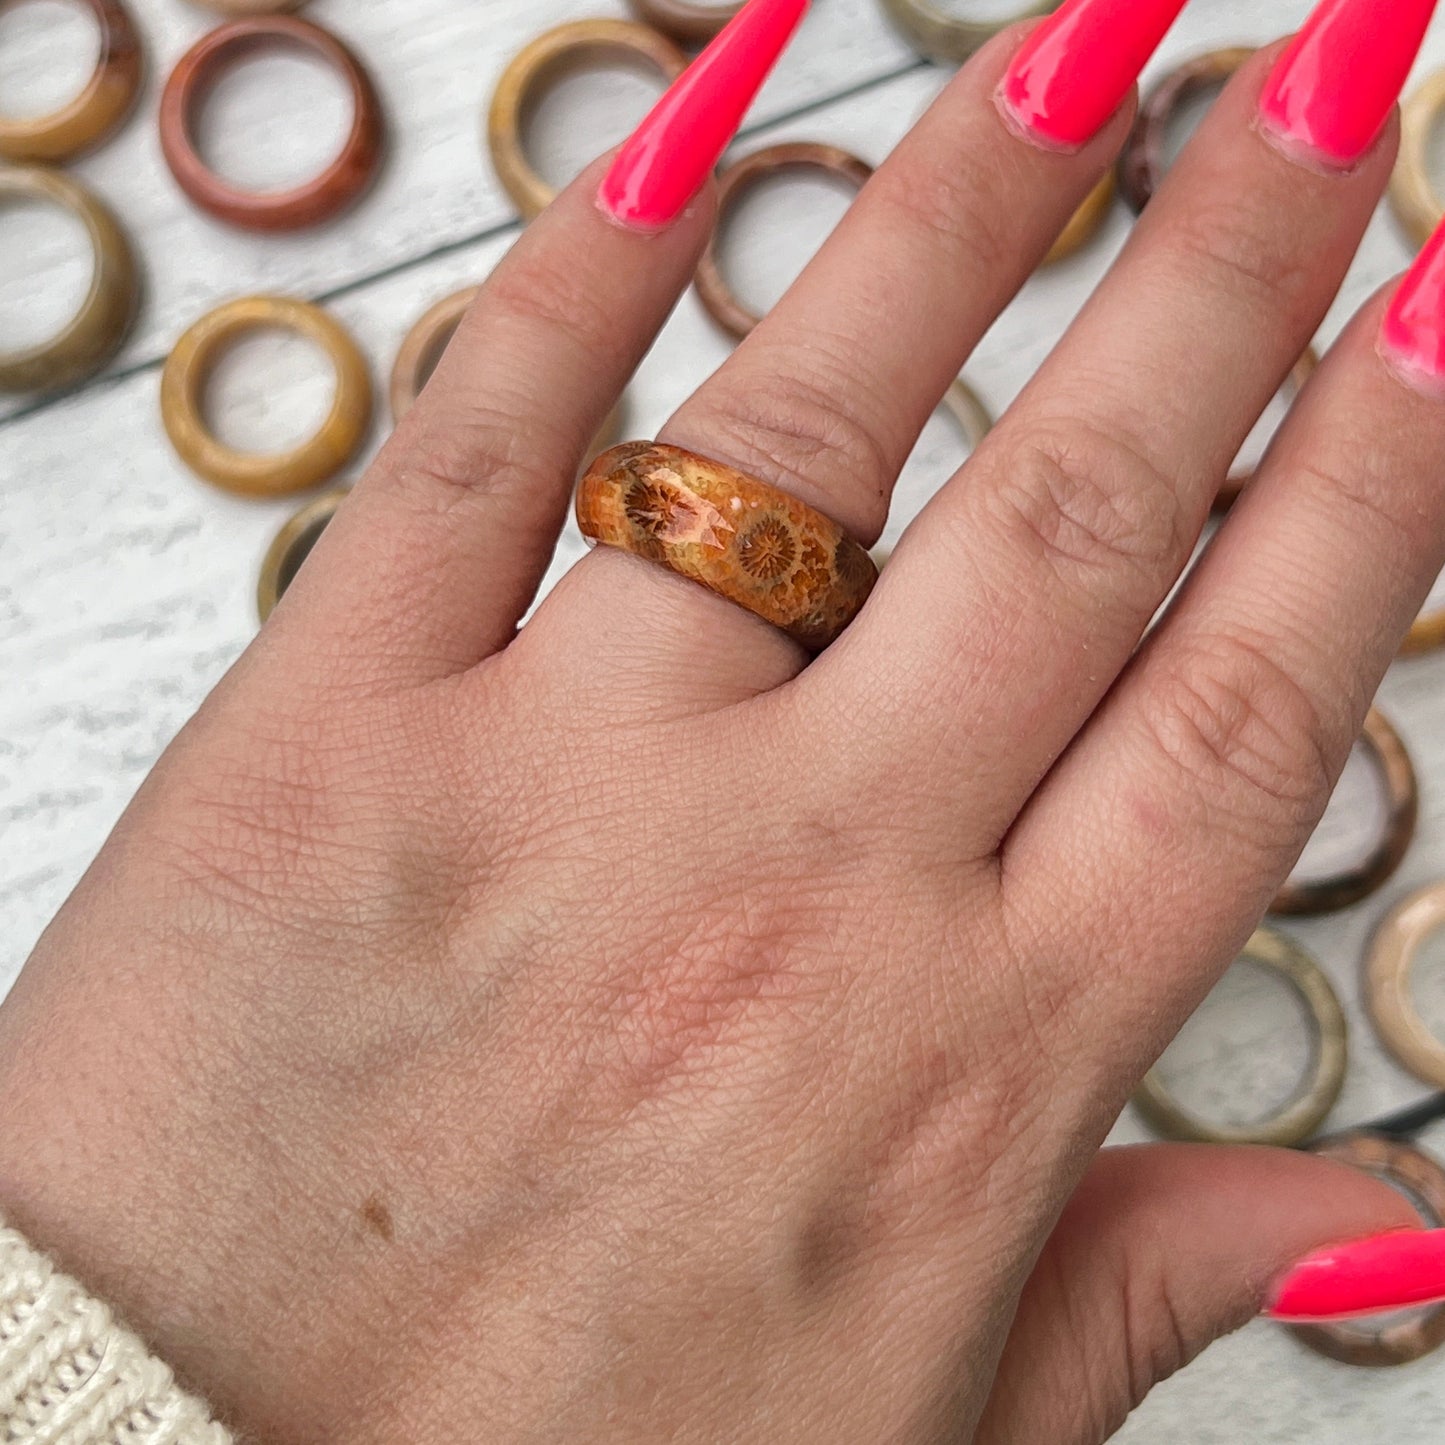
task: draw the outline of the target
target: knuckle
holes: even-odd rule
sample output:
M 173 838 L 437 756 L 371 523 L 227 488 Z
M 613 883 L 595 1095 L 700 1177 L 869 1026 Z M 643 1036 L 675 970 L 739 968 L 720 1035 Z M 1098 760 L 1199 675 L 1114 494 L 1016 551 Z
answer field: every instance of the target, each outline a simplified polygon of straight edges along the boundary
M 613 308 L 605 302 L 606 288 L 599 288 L 589 267 L 562 263 L 560 257 L 534 256 L 511 256 L 486 285 L 481 306 L 496 316 L 543 331 L 555 339 L 559 337 L 576 349 L 592 354 L 607 346 L 609 338 L 618 328 Z
M 1397 477 L 1382 475 L 1378 461 L 1371 456 L 1372 446 L 1363 445 L 1344 467 L 1318 459 L 1303 461 L 1293 468 L 1292 482 L 1298 489 L 1307 490 L 1319 507 L 1331 507 L 1341 514 L 1342 525 L 1356 538 L 1364 528 L 1380 536 L 1383 544 L 1392 554 L 1408 556 L 1419 549 L 1419 516 L 1411 517 L 1408 500 Z
M 450 413 L 445 429 L 402 425 L 395 451 L 384 454 L 377 473 L 395 488 L 425 500 L 427 505 L 444 514 L 459 505 L 473 505 L 478 499 L 521 494 L 534 482 L 535 458 L 502 404 L 474 404 L 463 414 Z
M 1190 544 L 1175 483 L 1141 447 L 1099 428 L 1071 423 L 1066 427 L 1051 424 L 1035 427 L 1012 444 L 990 454 L 991 484 L 984 493 L 1000 521 L 1017 533 L 1052 567 L 1067 574 L 1124 568 L 1155 578 L 1161 569 L 1186 554 Z
M 789 478 L 802 477 L 818 486 L 839 489 L 839 506 L 866 526 L 880 530 L 887 514 L 887 497 L 895 466 L 884 442 L 869 424 L 850 412 L 845 401 L 851 383 L 840 381 L 836 386 L 816 376 L 807 377 L 782 364 L 768 386 L 729 386 L 715 395 L 702 424 L 712 446 L 722 449 L 744 470 L 786 486 Z
M 1276 219 L 1249 202 L 1215 207 L 1206 215 L 1195 214 L 1171 233 L 1171 265 L 1184 268 L 1190 290 L 1201 295 L 1224 294 L 1269 308 L 1266 314 L 1275 315 L 1306 291 L 1312 271 L 1303 258 L 1309 254 L 1296 244 L 1287 244 Z
M 1300 818 L 1311 814 L 1332 789 L 1336 759 L 1348 745 L 1304 686 L 1271 656 L 1266 644 L 1237 636 L 1196 643 L 1174 666 L 1168 683 L 1152 691 L 1145 721 L 1158 748 L 1200 792 L 1252 826 L 1275 819 L 1290 832 Z
M 952 265 L 964 265 L 985 276 L 1007 275 L 1018 267 L 1017 247 L 1009 248 L 1006 228 L 1007 208 L 989 203 L 997 199 L 998 185 L 993 175 L 980 177 L 975 166 L 943 172 L 935 167 L 913 169 L 904 177 L 884 167 L 875 181 L 895 219 L 899 234 L 915 233 L 943 251 Z

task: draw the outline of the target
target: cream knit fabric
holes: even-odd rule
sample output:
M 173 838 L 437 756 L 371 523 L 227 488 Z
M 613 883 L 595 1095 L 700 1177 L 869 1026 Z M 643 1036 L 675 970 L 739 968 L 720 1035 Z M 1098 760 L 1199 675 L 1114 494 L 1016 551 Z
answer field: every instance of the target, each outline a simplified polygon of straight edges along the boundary
M 180 1390 L 168 1368 L 148 1353 L 139 1339 L 117 1323 L 110 1312 L 0 1221 L 0 1441 L 5 1445 L 229 1445 L 231 1434 L 213 1422 L 203 1404 Z

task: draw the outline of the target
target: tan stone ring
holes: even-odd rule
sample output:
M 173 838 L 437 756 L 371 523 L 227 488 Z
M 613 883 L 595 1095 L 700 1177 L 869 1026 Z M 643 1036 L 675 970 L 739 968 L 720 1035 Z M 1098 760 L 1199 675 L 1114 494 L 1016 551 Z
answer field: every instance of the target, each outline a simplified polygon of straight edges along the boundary
M 1315 1352 L 1339 1362 L 1362 1367 L 1392 1367 L 1417 1361 L 1445 1345 L 1445 1304 L 1414 1312 L 1394 1322 L 1375 1323 L 1367 1320 L 1340 1324 L 1291 1326 L 1292 1333 Z M 1310 1151 L 1352 1166 L 1393 1185 L 1411 1200 L 1431 1227 L 1445 1226 L 1445 1172 L 1437 1161 L 1413 1145 L 1380 1135 L 1357 1133 L 1322 1142 Z
M 164 426 L 178 454 L 197 475 L 230 492 L 257 497 L 279 497 L 314 487 L 330 479 L 354 456 L 365 439 L 372 414 L 372 387 L 366 363 L 355 341 L 333 318 L 316 306 L 290 298 L 261 296 L 235 300 L 207 314 L 184 334 L 168 358 L 162 375 L 161 398 Z M 228 448 L 209 431 L 202 417 L 202 392 L 212 365 L 224 347 L 243 333 L 268 327 L 293 331 L 321 346 L 335 369 L 335 392 L 330 412 L 316 435 L 283 453 L 262 454 Z
M 1272 930 L 1258 930 L 1240 956 L 1283 976 L 1308 1008 L 1314 1036 L 1313 1059 L 1310 1074 L 1293 1097 L 1272 1115 L 1258 1123 L 1232 1127 L 1208 1122 L 1182 1108 L 1167 1091 L 1157 1068 L 1148 1073 L 1134 1096 L 1134 1105 L 1152 1128 L 1168 1138 L 1197 1142 L 1291 1146 L 1300 1144 L 1318 1130 L 1339 1097 L 1347 1071 L 1348 1031 L 1346 1017 L 1334 989 L 1314 959 L 1291 940 Z
M 1057 8 L 1059 0 L 1038 0 L 1022 5 L 1014 16 L 995 20 L 965 20 L 951 14 L 934 0 L 883 0 L 883 7 L 906 39 L 926 58 L 945 63 L 966 61 L 995 35 L 1017 21 L 1044 15 Z
M 1382 1040 L 1396 1060 L 1418 1078 L 1438 1089 L 1445 1089 L 1445 1043 L 1428 1028 L 1415 1003 L 1410 977 L 1426 942 L 1445 926 L 1445 883 L 1437 883 L 1406 898 L 1381 923 L 1372 942 L 1366 965 L 1366 1004 Z
M 601 59 L 640 59 L 670 83 L 687 68 L 687 56 L 669 39 L 648 26 L 626 21 L 596 19 L 569 22 L 544 33 L 519 52 L 506 68 L 495 89 L 488 114 L 487 141 L 497 177 L 525 219 L 533 219 L 555 199 L 555 190 L 537 173 L 526 154 L 522 132 L 526 115 L 550 77 L 565 69 Z
M 98 147 L 120 127 L 131 112 L 139 94 L 143 69 L 143 55 L 139 34 L 122 0 L 79 0 L 94 17 L 100 33 L 100 51 L 95 70 L 79 94 L 61 108 L 43 116 L 22 119 L 0 115 L 0 158 L 14 162 L 58 164 L 74 159 Z M 0 0 L 0 12 L 11 7 L 18 0 Z
M 811 652 L 821 652 L 848 627 L 870 595 L 879 574 L 871 556 L 831 519 L 778 489 L 717 462 L 679 448 L 643 441 L 617 446 L 596 459 L 580 481 L 576 514 L 584 538 L 638 555 L 698 583 L 779 628 Z
M 139 294 L 139 277 L 132 249 L 114 215 L 95 195 L 66 174 L 45 168 L 0 169 L 0 207 L 24 200 L 35 200 L 60 206 L 83 223 L 93 251 L 92 279 L 82 307 L 57 335 L 40 345 L 20 350 L 0 350 L 0 391 L 17 392 L 52 390 L 75 384 L 101 369 L 122 345 L 134 318 Z

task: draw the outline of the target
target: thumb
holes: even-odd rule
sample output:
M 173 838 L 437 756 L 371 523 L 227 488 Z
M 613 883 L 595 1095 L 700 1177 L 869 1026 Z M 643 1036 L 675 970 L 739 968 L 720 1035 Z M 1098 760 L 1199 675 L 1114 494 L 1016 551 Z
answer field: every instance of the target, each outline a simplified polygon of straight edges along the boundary
M 1323 1245 L 1421 1223 L 1413 1208 L 1390 1187 L 1348 1166 L 1315 1156 L 1274 1149 L 1177 1145 L 1108 1149 L 1098 1156 L 1049 1239 L 1022 1296 L 975 1445 L 1015 1445 L 1021 1441 L 1048 1440 L 1063 1445 L 1095 1445 L 1111 1436 L 1152 1387 L 1185 1365 L 1214 1340 L 1245 1324 L 1260 1311 L 1272 1281 L 1297 1260 Z

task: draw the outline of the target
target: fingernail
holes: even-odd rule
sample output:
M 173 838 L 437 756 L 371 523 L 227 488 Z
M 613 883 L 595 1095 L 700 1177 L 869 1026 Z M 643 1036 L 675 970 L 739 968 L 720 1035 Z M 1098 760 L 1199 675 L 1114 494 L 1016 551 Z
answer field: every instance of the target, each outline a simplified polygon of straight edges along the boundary
M 1383 357 L 1409 386 L 1435 397 L 1445 396 L 1445 224 L 1429 240 L 1398 288 L 1388 308 L 1382 326 L 1379 348 Z
M 1329 1321 L 1379 1313 L 1445 1301 L 1445 1229 L 1429 1230 L 1401 1230 L 1318 1251 L 1297 1263 L 1274 1287 L 1265 1313 L 1271 1318 L 1287 1322 Z
M 1187 0 L 1067 0 L 1028 37 L 1009 67 L 998 96 L 1006 115 L 1025 136 L 1052 148 L 1077 149 L 1094 137 L 1116 113 L 1184 6 Z
M 598 204 L 623 226 L 643 231 L 659 231 L 674 222 L 694 199 L 736 135 L 751 104 L 801 22 L 810 0 L 750 0 L 666 93 L 621 150 L 600 187 Z
M 1409 76 L 1438 0 L 1323 0 L 1280 58 L 1262 92 L 1260 110 L 1264 133 L 1286 152 L 1336 168 L 1350 168 L 1366 155 L 1379 137 Z

